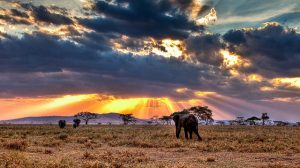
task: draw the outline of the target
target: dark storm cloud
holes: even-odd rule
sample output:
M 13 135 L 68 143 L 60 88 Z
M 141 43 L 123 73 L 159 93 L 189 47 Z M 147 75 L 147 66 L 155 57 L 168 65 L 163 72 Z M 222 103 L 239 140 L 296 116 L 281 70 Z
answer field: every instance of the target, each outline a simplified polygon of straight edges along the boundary
M 76 66 L 80 66 L 86 62 L 86 60 L 93 60 L 96 56 L 94 55 L 95 51 L 90 51 L 85 47 L 81 47 L 74 45 L 74 43 L 67 41 L 63 41 L 58 38 L 60 37 L 52 36 L 40 33 L 35 33 L 32 35 L 26 34 L 21 38 L 10 36 L 8 38 L 0 40 L 1 60 L 0 72 L 24 72 L 22 73 L 30 72 L 54 72 L 61 71 L 65 64 L 70 65 Z M 86 57 L 82 57 L 83 54 Z
M 32 24 L 27 20 L 25 19 L 18 19 L 12 16 L 4 15 L 0 15 L 0 20 L 4 20 L 7 24 L 15 24 L 13 25 L 17 24 L 30 25 Z
M 32 16 L 36 19 L 35 20 L 53 24 L 58 25 L 68 25 L 73 24 L 73 20 L 66 16 L 66 11 L 61 8 L 56 7 L 51 7 L 49 8 L 54 9 L 58 11 L 58 12 L 62 12 L 63 10 L 63 14 L 55 13 L 50 12 L 46 7 L 42 5 L 40 6 L 35 6 L 29 3 L 28 3 L 21 4 L 23 3 L 19 4 L 25 9 L 31 11 Z
M 0 16 L 0 20 L 6 21 L 5 22 L 6 24 L 10 24 L 17 25 L 15 24 L 31 25 L 30 21 L 28 20 L 29 16 L 24 12 L 20 11 L 16 9 L 12 9 L 8 10 L 9 9 L 4 9 L 0 8 L 0 12 L 1 12 Z
M 288 76 L 293 77 L 291 76 L 297 77 L 300 73 L 300 46 L 299 48 L 300 40 L 300 36 L 294 29 L 286 28 L 280 25 L 273 23 L 268 23 L 265 27 L 256 29 L 252 29 L 234 30 L 227 32 L 223 37 L 225 41 L 229 43 L 229 48 L 234 52 L 248 59 L 252 62 L 252 66 L 248 68 L 244 69 L 244 71 L 256 72 L 263 75 L 267 77 Z
M 230 30 L 225 34 L 223 35 L 223 39 L 228 42 L 232 44 L 237 44 L 237 45 L 241 43 L 245 43 L 246 41 L 245 34 L 243 30 Z
M 223 59 L 219 51 L 225 47 L 225 46 L 221 40 L 220 35 L 216 34 L 204 34 L 206 35 L 201 35 L 193 37 L 193 36 L 187 39 L 186 42 L 187 52 L 192 55 L 193 59 L 197 60 L 196 61 L 208 64 L 217 66 L 221 64 L 223 60 Z
M 22 17 L 25 18 L 29 18 L 28 14 L 24 12 L 20 11 L 16 9 L 10 9 L 11 14 L 14 16 Z
M 124 90 L 123 85 L 134 90 L 135 87 L 140 86 L 139 91 L 132 91 L 135 92 L 151 92 L 145 88 L 159 88 L 164 85 L 183 86 L 187 85 L 191 87 L 199 86 L 198 77 L 209 78 L 210 73 L 204 72 L 210 69 L 205 66 L 202 67 L 182 62 L 175 58 L 170 59 L 161 57 L 153 56 L 144 57 L 128 55 L 119 55 L 113 51 L 96 49 L 94 47 L 90 47 L 89 43 L 77 45 L 71 42 L 62 40 L 57 37 L 39 33 L 35 33 L 31 35 L 26 34 L 21 38 L 10 36 L 0 41 L 0 48 L 1 52 L 0 57 L 1 62 L 0 71 L 2 78 L 0 83 L 1 87 L 1 94 L 8 94 L 15 95 L 28 93 L 29 90 L 37 90 L 37 92 L 31 94 L 48 94 L 50 89 L 53 93 L 82 90 L 105 91 L 105 88 L 110 91 L 121 92 L 132 92 L 129 90 Z M 63 74 L 64 78 L 57 76 L 50 74 Z M 163 92 L 151 93 L 153 94 L 163 94 Z M 134 85 L 130 82 L 136 82 Z M 44 88 L 39 91 L 39 88 Z
M 117 0 L 115 5 L 111 4 L 106 1 L 97 1 L 94 6 L 94 10 L 100 15 L 106 16 L 92 19 L 80 19 L 80 23 L 96 31 L 101 32 L 111 32 L 123 34 L 128 36 L 137 37 L 144 37 L 149 36 L 157 38 L 187 38 L 190 32 L 198 32 L 203 30 L 203 26 L 196 25 L 193 21 L 189 21 L 186 13 L 181 11 L 174 5 L 169 1 L 165 0 L 161 1 L 153 0 L 141 0 L 137 1 Z
M 108 39 L 100 34 L 94 32 L 81 38 L 74 38 L 77 44 L 70 41 L 62 40 L 58 37 L 40 33 L 26 34 L 21 38 L 3 34 L 4 39 L 0 39 L 0 75 L 0 96 L 5 97 L 51 95 L 85 93 L 104 93 L 128 96 L 169 96 L 175 98 L 189 98 L 189 96 L 176 94 L 175 89 L 179 87 L 187 87 L 194 90 L 214 91 L 221 94 L 236 97 L 242 97 L 245 99 L 266 99 L 274 96 L 285 95 L 294 96 L 291 94 L 284 94 L 277 92 L 268 92 L 268 94 L 264 94 L 258 89 L 269 84 L 262 82 L 246 82 L 242 79 L 229 77 L 231 76 L 226 73 L 226 69 L 220 69 L 215 61 L 203 61 L 199 64 L 193 64 L 182 61 L 176 58 L 167 58 L 155 56 L 133 56 L 129 54 L 120 54 L 113 51 L 109 48 Z M 219 35 L 202 35 L 199 39 L 195 40 L 195 44 L 202 45 L 204 37 L 205 44 L 217 44 L 216 50 L 224 46 L 218 43 Z M 211 39 L 208 43 L 206 38 Z

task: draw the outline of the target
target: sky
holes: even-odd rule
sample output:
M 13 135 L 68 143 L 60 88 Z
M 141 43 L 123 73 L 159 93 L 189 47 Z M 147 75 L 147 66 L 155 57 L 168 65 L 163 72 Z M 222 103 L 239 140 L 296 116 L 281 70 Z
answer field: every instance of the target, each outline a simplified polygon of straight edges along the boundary
M 17 0 L 0 0 L 0 120 L 10 119 L 30 116 L 71 115 L 81 111 L 90 111 L 98 113 L 132 113 L 139 118 L 148 118 L 165 115 L 196 105 L 207 106 L 212 109 L 214 119 L 232 119 L 242 116 L 246 117 L 259 116 L 266 111 L 273 120 L 300 121 L 300 33 L 298 29 L 300 22 L 300 2 L 296 0 L 187 0 L 45 0 Z

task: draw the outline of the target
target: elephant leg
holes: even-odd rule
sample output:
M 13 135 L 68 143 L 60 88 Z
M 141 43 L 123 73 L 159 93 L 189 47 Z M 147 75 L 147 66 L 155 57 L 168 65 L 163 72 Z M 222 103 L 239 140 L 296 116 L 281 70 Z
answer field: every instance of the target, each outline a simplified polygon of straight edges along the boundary
M 202 141 L 202 139 L 198 132 L 198 126 L 196 126 L 194 130 L 194 131 L 198 138 L 198 141 Z
M 187 127 L 184 127 L 185 137 L 187 140 L 188 138 L 188 132 Z
M 176 137 L 179 139 L 181 128 L 179 125 L 177 128 L 176 126 Z
M 190 128 L 189 132 L 190 136 L 190 139 L 192 139 L 192 134 L 193 132 Z

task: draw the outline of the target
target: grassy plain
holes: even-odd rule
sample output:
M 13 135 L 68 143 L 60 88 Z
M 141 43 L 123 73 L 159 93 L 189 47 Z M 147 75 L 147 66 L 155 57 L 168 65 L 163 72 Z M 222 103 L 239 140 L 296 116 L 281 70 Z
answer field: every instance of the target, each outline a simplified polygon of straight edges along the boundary
M 222 167 L 227 168 L 239 167 L 284 168 L 300 168 L 300 127 L 256 126 L 200 126 L 199 130 L 203 138 L 202 142 L 196 141 L 196 138 L 192 140 L 184 140 L 182 131 L 181 139 L 177 140 L 174 135 L 175 129 L 173 126 L 119 126 L 111 125 L 107 126 L 103 125 L 99 126 L 82 126 L 75 130 L 69 126 L 64 129 L 60 129 L 55 125 L 0 125 L 0 168 L 21 168 L 25 167 L 33 168 L 38 167 L 61 168 L 71 168 L 75 167 L 94 168 L 111 167 L 111 168 L 134 167 L 172 167 L 176 168 L 195 167 Z

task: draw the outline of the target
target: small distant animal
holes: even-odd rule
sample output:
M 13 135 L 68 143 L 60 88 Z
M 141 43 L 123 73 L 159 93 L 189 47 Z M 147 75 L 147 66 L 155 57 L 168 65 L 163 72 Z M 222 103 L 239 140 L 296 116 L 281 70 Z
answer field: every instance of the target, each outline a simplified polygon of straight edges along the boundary
M 66 124 L 66 121 L 64 120 L 59 120 L 58 125 L 59 123 L 59 127 L 62 129 L 65 128 Z
M 196 117 L 192 114 L 178 114 L 174 116 L 173 119 L 175 123 L 176 129 L 176 137 L 179 138 L 181 129 L 182 126 L 184 128 L 185 136 L 186 139 L 188 139 L 188 132 L 191 140 L 193 131 L 197 136 L 199 141 L 203 140 L 202 139 L 198 132 L 198 121 Z
M 79 119 L 74 119 L 73 122 L 73 128 L 75 128 L 79 127 L 81 120 Z

